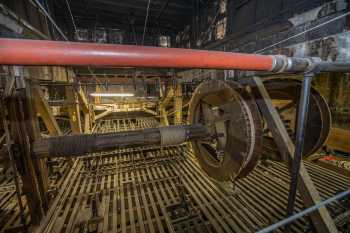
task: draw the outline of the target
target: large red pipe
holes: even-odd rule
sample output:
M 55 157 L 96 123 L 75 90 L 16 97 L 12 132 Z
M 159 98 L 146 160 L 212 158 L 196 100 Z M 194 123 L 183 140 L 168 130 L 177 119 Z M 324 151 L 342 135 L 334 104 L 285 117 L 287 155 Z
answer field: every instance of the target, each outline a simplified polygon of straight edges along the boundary
M 274 67 L 274 58 L 270 56 L 224 52 L 186 49 L 152 47 L 140 46 L 116 45 L 88 43 L 66 42 L 35 40 L 9 39 L 0 39 L 0 64 L 7 65 L 57 65 L 80 66 L 102 66 L 125 67 L 143 67 L 166 68 L 198 68 L 221 69 L 253 70 L 262 71 L 271 71 Z

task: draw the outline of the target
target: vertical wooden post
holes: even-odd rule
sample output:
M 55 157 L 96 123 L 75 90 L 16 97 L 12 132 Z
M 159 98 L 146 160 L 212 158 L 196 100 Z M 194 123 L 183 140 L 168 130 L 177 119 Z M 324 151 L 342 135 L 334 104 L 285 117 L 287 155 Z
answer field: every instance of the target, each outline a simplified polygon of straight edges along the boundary
M 80 109 L 78 97 L 74 87 L 72 86 L 67 86 L 65 87 L 66 97 L 66 105 L 68 109 L 69 119 L 70 117 L 70 123 L 73 135 L 74 134 L 81 134 L 82 132 L 81 119 L 80 113 Z
M 44 97 L 44 95 L 42 91 L 38 85 L 32 85 L 32 90 L 34 101 L 34 106 L 36 110 L 36 112 L 40 114 L 41 117 L 51 136 L 58 136 L 62 134 L 62 133 L 54 116 L 51 110 L 49 105 Z
M 162 126 L 168 126 L 169 124 L 168 117 L 168 113 L 165 107 L 161 105 L 159 110 L 160 112 L 160 122 Z
M 176 87 L 174 95 L 174 109 L 175 113 L 174 118 L 174 124 L 177 125 L 182 124 L 182 110 L 183 106 L 182 91 L 182 85 L 178 80 L 176 83 Z
M 14 147 L 16 145 L 17 150 L 13 153 L 23 182 L 23 193 L 26 195 L 31 217 L 32 224 L 38 224 L 44 215 L 45 211 L 48 207 L 47 198 L 46 194 L 48 189 L 48 173 L 45 161 L 35 158 L 31 150 L 31 143 L 39 138 L 39 128 L 34 114 L 33 97 L 31 91 L 21 75 L 16 75 L 16 88 L 16 92 L 10 95 L 6 102 L 6 107 L 10 124 Z

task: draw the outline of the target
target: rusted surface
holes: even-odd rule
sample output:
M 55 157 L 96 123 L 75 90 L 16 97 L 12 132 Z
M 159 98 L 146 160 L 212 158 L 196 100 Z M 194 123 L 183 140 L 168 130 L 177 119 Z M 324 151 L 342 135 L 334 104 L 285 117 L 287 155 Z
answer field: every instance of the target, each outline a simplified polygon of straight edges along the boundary
M 262 122 L 255 102 L 250 94 L 236 83 L 214 80 L 210 80 L 199 85 L 195 91 L 191 100 L 189 108 L 189 124 L 201 123 L 212 129 L 212 134 L 217 136 L 211 140 L 196 140 L 191 143 L 200 165 L 212 178 L 222 181 L 234 180 L 240 177 L 246 176 L 256 165 L 260 158 L 262 143 Z
M 331 128 L 331 117 L 328 105 L 326 101 L 319 93 L 316 89 L 312 88 L 311 91 L 309 111 L 306 130 L 306 134 L 305 138 L 307 139 L 304 144 L 303 152 L 304 156 L 309 156 L 318 151 L 323 146 L 327 139 Z M 299 101 L 301 82 L 294 79 L 274 79 L 263 82 L 274 105 L 277 109 L 281 117 L 284 122 L 290 137 L 294 140 L 296 121 L 297 104 Z

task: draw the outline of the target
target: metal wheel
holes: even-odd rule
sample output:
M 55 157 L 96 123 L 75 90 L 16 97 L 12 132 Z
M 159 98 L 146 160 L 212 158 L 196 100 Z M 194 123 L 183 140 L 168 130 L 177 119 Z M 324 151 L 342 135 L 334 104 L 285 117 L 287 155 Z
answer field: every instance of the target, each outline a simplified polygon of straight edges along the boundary
M 195 91 L 191 100 L 189 108 L 189 123 L 193 124 L 200 123 L 207 126 L 211 133 L 212 138 L 204 140 L 199 140 L 191 142 L 192 147 L 201 167 L 211 177 L 220 181 L 227 181 L 246 176 L 256 165 L 259 161 L 262 147 L 262 125 L 260 116 L 255 102 L 250 94 L 236 83 L 216 80 L 210 80 L 200 84 Z
M 311 88 L 310 105 L 308 112 L 308 116 L 305 140 L 304 144 L 303 153 L 304 157 L 310 156 L 319 150 L 323 146 L 329 135 L 331 126 L 331 116 L 329 108 L 325 100 L 316 89 Z M 263 82 L 273 102 L 286 126 L 288 132 L 292 140 L 294 141 L 297 116 L 297 111 L 301 86 L 301 82 L 294 79 L 274 79 Z

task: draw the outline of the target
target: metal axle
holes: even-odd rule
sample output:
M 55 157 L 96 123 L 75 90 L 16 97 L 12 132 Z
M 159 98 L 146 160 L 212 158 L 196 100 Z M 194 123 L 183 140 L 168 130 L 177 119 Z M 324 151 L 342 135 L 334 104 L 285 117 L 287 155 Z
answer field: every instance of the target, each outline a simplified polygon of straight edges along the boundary
M 209 132 L 205 126 L 199 124 L 197 125 L 183 125 L 163 127 L 113 133 L 78 135 L 53 137 L 34 142 L 33 150 L 36 155 L 40 157 L 59 157 L 78 156 L 85 155 L 89 153 L 122 148 L 142 146 L 159 145 L 163 146 L 178 145 L 187 141 L 206 138 L 210 136 Z

